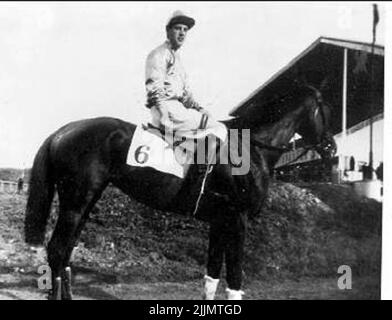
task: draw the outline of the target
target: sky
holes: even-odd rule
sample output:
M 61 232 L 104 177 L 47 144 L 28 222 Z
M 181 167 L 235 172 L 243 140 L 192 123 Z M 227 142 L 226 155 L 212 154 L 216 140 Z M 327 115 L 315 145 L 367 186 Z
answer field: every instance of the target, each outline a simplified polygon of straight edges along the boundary
M 137 124 L 150 118 L 149 110 L 145 108 L 144 67 L 147 54 L 165 40 L 165 25 L 172 12 L 179 9 L 196 19 L 196 25 L 189 33 L 181 53 L 195 98 L 219 119 L 228 118 L 228 112 L 307 47 L 320 36 L 324 36 L 368 42 L 372 40 L 372 6 L 370 2 L 297 3 L 233 2 L 32 2 L 0 2 L 0 167 L 30 167 L 40 145 L 47 136 L 68 122 L 85 118 L 101 116 L 112 116 Z M 385 22 L 385 7 L 379 3 L 380 19 L 377 29 L 377 43 L 384 46 Z

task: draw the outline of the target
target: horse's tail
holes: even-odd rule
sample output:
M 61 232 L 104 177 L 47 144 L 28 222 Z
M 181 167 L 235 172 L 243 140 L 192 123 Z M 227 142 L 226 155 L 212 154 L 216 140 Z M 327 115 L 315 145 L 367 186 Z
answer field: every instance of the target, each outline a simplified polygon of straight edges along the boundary
M 28 200 L 26 209 L 24 230 L 26 243 L 33 245 L 41 245 L 44 243 L 46 226 L 49 215 L 54 193 L 54 183 L 51 170 L 51 164 L 49 151 L 52 140 L 52 136 L 50 136 L 43 143 L 35 157 L 31 173 L 29 184 Z

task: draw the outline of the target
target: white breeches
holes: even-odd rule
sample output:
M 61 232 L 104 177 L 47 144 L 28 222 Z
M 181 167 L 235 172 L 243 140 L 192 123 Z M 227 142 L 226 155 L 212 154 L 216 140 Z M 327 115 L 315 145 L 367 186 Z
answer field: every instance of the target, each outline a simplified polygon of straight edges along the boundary
M 162 101 L 159 106 L 154 106 L 151 108 L 152 120 L 153 125 L 158 127 L 162 126 L 173 132 L 176 132 L 176 135 L 181 136 L 190 136 L 197 130 L 212 129 L 216 129 L 216 131 L 222 131 L 223 124 L 218 122 L 210 117 L 205 116 L 204 114 L 194 109 L 188 109 L 184 107 L 182 103 L 177 100 Z

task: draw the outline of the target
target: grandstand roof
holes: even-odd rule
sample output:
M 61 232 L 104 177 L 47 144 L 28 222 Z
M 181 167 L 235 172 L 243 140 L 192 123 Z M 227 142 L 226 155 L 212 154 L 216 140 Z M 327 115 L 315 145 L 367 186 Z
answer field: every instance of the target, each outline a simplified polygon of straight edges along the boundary
M 369 104 L 374 103 L 373 111 L 377 114 L 383 111 L 384 78 L 384 47 L 379 45 L 372 46 L 368 43 L 324 37 L 319 38 L 253 92 L 230 112 L 230 116 L 242 116 L 262 119 L 266 114 L 271 113 L 269 102 L 276 100 L 288 92 L 296 81 L 303 80 L 319 89 L 324 82 L 322 92 L 325 100 L 334 108 L 336 119 L 334 131 L 338 133 L 341 128 L 342 83 L 343 75 L 343 53 L 346 48 L 348 53 L 347 76 L 348 86 L 347 101 L 348 127 L 366 119 L 369 115 Z M 371 64 L 373 64 L 373 77 L 371 80 Z M 374 50 L 373 60 L 371 54 Z M 370 95 L 371 90 L 374 94 Z

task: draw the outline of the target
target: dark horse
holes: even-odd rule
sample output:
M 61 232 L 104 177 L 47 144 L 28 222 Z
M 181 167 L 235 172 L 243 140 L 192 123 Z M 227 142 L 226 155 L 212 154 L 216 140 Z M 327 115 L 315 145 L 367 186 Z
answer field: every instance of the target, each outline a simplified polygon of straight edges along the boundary
M 148 168 L 133 167 L 126 165 L 127 154 L 136 126 L 118 119 L 104 117 L 73 122 L 66 125 L 55 132 L 46 139 L 36 155 L 32 169 L 25 222 L 25 239 L 28 244 L 41 246 L 44 242 L 46 226 L 55 189 L 59 198 L 59 217 L 54 231 L 47 248 L 49 265 L 51 269 L 54 287 L 49 297 L 56 296 L 56 279 L 62 278 L 68 285 L 61 286 L 61 298 L 71 299 L 71 286 L 66 276 L 72 251 L 77 242 L 91 210 L 110 182 L 115 186 L 134 199 L 154 208 L 179 213 L 190 212 L 198 195 L 193 178 L 197 169 L 197 165 L 192 165 L 186 178 L 183 179 Z M 196 216 L 210 222 L 208 259 L 204 299 L 213 299 L 223 263 L 225 260 L 229 298 L 241 298 L 242 269 L 243 253 L 247 217 L 259 212 L 267 193 L 270 174 L 282 153 L 287 150 L 287 145 L 296 132 L 301 134 L 307 146 L 315 148 L 323 158 L 330 158 L 334 153 L 334 142 L 329 130 L 330 110 L 323 100 L 319 91 L 309 86 L 301 86 L 286 95 L 279 107 L 284 113 L 279 121 L 261 125 L 256 116 L 231 119 L 224 123 L 230 129 L 250 129 L 249 151 L 250 169 L 245 175 L 232 175 L 232 164 L 216 164 L 208 177 L 205 192 Z

